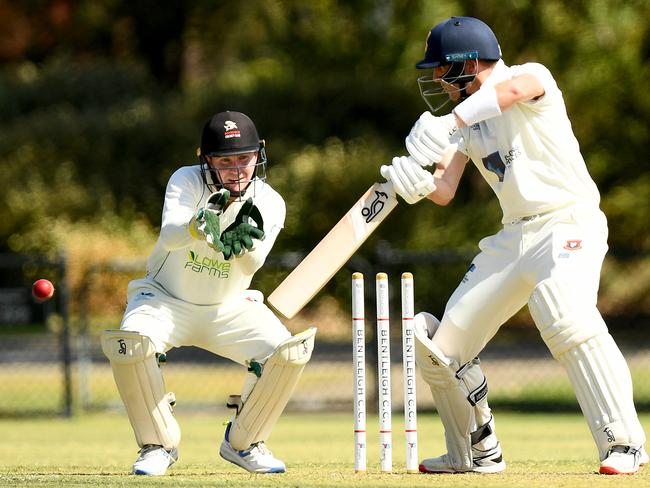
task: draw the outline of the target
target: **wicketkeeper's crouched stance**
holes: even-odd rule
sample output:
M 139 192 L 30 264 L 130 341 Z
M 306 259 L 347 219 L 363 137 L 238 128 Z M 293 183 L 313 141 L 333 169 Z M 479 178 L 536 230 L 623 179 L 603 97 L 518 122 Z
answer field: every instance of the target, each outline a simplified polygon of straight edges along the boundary
M 266 448 L 265 443 L 291 396 L 313 349 L 316 329 L 312 328 L 293 336 L 263 302 L 261 293 L 248 289 L 253 275 L 262 265 L 284 223 L 285 207 L 283 199 L 265 181 L 266 154 L 252 120 L 238 112 L 222 112 L 212 117 L 205 125 L 201 141 L 199 165 L 182 167 L 173 174 L 167 186 L 160 236 L 148 263 L 146 277 L 129 283 L 127 307 L 119 330 L 105 332 L 101 338 L 103 351 L 110 360 L 116 383 L 140 448 L 139 456 L 133 466 L 133 474 L 162 476 L 177 459 L 181 432 L 173 413 L 174 395 L 166 391 L 159 364 L 171 348 L 182 346 L 196 346 L 245 366 L 249 372 L 241 394 L 233 396 L 228 401 L 237 412 L 227 427 L 219 452 L 223 458 L 251 472 L 278 473 L 286 471 L 285 465 Z

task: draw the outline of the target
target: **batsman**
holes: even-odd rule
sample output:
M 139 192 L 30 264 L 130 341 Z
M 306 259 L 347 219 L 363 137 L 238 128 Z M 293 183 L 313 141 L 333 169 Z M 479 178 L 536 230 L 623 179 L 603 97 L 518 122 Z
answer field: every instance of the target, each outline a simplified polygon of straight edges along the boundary
M 160 235 L 147 264 L 146 277 L 129 282 L 127 307 L 119 330 L 105 332 L 102 337 L 102 347 L 112 366 L 114 377 L 140 450 L 132 470 L 135 475 L 163 475 L 177 459 L 181 433 L 173 412 L 174 394 L 165 390 L 160 364 L 170 349 L 181 346 L 196 346 L 240 364 L 248 370 L 241 394 L 231 396 L 227 404 L 237 412 L 226 428 L 219 452 L 224 459 L 253 473 L 282 473 L 286 464 L 273 456 L 265 443 L 288 401 L 312 352 L 316 329 L 312 328 L 293 336 L 264 303 L 261 292 L 249 289 L 254 273 L 261 268 L 284 224 L 285 201 L 266 181 L 266 152 L 253 121 L 242 112 L 226 111 L 214 115 L 205 123 L 198 152 L 199 164 L 178 168 L 171 177 L 166 187 Z
M 480 251 L 447 303 L 441 321 L 426 312 L 415 315 L 416 361 L 430 389 L 445 429 L 446 455 L 421 460 L 420 471 L 431 473 L 479 472 L 492 473 L 503 471 L 506 466 L 487 399 L 488 387 L 477 357 L 502 324 L 526 305 L 552 356 L 564 366 L 596 445 L 602 474 L 632 474 L 649 461 L 644 446 L 646 438 L 634 407 L 632 382 L 628 366 L 596 306 L 602 262 L 607 250 L 608 221 L 599 207 L 600 193 L 588 172 L 568 117 L 562 93 L 548 69 L 537 62 L 508 67 L 503 61 L 499 44 L 490 26 L 473 17 L 452 17 L 434 26 L 428 34 L 424 58 L 415 65 L 429 73 L 418 79 L 421 92 L 431 111 L 423 112 L 405 140 L 409 156 L 393 158 L 392 164 L 381 167 L 381 174 L 392 182 L 397 193 L 411 205 L 426 197 L 438 205 L 447 205 L 453 198 L 469 159 L 496 194 L 503 213 L 500 231 L 478 242 Z M 451 102 L 454 108 L 448 115 L 433 116 Z

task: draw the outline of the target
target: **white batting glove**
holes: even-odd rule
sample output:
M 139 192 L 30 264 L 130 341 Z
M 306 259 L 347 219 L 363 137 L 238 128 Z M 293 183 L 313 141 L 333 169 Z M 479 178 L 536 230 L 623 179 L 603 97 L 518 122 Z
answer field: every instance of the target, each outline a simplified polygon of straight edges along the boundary
M 411 157 L 402 156 L 393 158 L 391 165 L 382 165 L 380 171 L 381 175 L 389 181 L 391 181 L 396 192 L 409 204 L 414 204 L 436 190 L 433 176 L 430 172 L 423 168 Z
M 455 117 L 453 113 L 440 117 L 433 116 L 429 111 L 422 114 L 411 130 L 405 141 L 406 147 L 411 157 L 422 166 L 428 166 L 441 161 L 444 153 L 451 146 L 450 137 L 457 130 Z

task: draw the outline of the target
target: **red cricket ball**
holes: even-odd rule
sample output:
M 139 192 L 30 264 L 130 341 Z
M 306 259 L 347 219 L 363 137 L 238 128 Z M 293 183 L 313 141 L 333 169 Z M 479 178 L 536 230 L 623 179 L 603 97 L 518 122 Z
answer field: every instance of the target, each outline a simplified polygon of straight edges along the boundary
M 44 301 L 48 300 L 53 296 L 55 289 L 53 285 L 49 280 L 45 279 L 40 279 L 33 283 L 32 288 L 32 293 L 35 299 L 39 301 Z

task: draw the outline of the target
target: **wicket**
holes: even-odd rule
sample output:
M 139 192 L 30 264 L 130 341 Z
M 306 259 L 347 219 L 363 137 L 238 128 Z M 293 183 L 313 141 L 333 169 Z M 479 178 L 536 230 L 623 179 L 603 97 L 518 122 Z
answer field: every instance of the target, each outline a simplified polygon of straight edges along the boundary
M 379 438 L 380 440 L 380 472 L 392 472 L 392 413 L 389 298 L 388 277 L 387 273 L 378 273 L 376 277 L 378 386 Z M 403 360 L 405 441 L 406 445 L 406 472 L 411 473 L 418 473 L 417 418 L 414 337 L 413 327 L 414 307 L 414 295 L 413 274 L 406 272 L 401 276 L 402 334 Z M 365 472 L 367 467 L 366 444 L 366 398 L 364 275 L 357 272 L 352 274 L 352 317 L 353 339 L 355 442 L 355 472 Z

